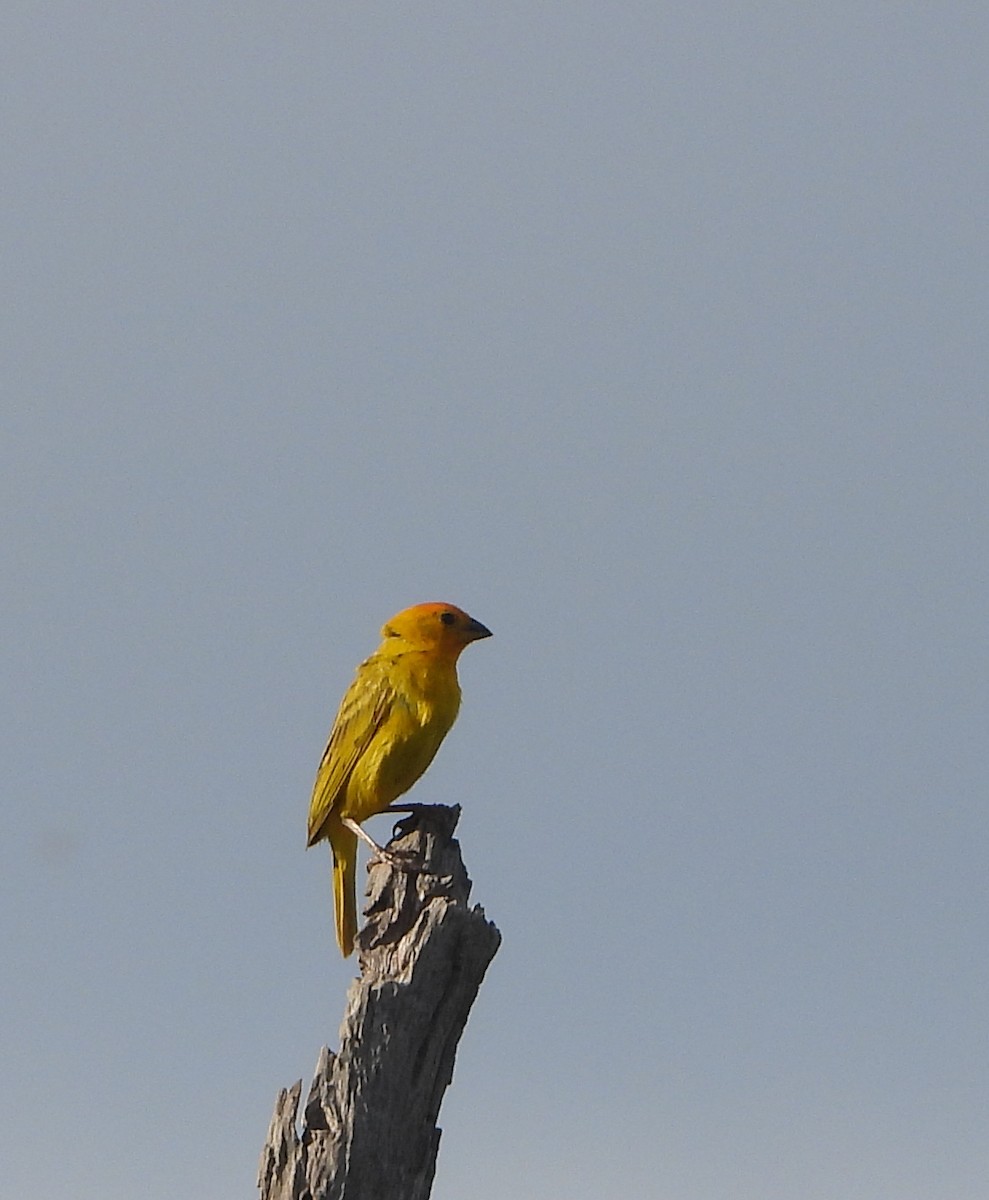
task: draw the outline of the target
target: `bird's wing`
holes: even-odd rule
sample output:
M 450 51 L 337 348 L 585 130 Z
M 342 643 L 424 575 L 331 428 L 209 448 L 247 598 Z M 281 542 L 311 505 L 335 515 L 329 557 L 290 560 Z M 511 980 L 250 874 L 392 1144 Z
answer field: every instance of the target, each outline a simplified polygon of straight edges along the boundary
M 317 773 L 308 819 L 308 844 L 312 845 L 321 835 L 324 822 L 338 802 L 353 769 L 392 709 L 396 696 L 383 667 L 372 658 L 363 662 L 342 701 Z

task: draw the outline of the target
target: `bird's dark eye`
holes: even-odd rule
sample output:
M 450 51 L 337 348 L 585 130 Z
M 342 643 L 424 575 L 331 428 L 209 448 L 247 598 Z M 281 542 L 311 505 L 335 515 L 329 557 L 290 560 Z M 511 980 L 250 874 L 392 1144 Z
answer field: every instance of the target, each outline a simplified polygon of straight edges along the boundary
M 454 614 L 449 611 L 445 611 L 439 616 L 442 623 L 448 626 L 453 625 L 456 619 Z

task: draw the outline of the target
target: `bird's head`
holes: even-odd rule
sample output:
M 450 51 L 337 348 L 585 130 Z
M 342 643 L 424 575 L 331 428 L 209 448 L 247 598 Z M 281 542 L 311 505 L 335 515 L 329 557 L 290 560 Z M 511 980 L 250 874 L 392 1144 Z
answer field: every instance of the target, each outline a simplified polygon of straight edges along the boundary
M 386 643 L 391 639 L 398 639 L 415 649 L 432 651 L 455 660 L 463 649 L 471 642 L 491 636 L 490 630 L 456 606 L 438 602 L 431 602 L 413 606 L 402 611 L 386 622 L 381 631 Z

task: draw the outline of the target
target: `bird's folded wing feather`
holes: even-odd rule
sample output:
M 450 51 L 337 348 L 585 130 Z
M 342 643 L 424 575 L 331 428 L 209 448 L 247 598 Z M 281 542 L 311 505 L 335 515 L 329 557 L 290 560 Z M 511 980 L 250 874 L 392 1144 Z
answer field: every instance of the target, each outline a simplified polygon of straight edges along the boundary
M 312 845 L 321 836 L 322 826 L 339 801 L 352 771 L 393 708 L 395 697 L 382 665 L 373 658 L 363 663 L 342 701 L 317 773 L 308 820 L 308 844 Z

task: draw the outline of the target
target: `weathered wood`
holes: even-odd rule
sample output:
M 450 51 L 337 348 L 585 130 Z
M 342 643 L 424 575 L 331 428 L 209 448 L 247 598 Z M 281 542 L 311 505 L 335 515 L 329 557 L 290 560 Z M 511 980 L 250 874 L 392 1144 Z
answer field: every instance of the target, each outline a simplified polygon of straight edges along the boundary
M 259 1167 L 260 1200 L 428 1200 L 441 1135 L 436 1123 L 443 1095 L 452 1078 L 456 1049 L 483 976 L 500 943 L 500 934 L 478 906 L 468 908 L 470 884 L 454 834 L 460 807 L 418 806 L 401 824 L 387 849 L 425 867 L 421 872 L 383 861 L 369 867 L 367 923 L 356 938 L 361 976 L 350 986 L 337 1055 L 323 1047 L 303 1114 L 301 1134 L 296 1124 L 302 1081 L 279 1093 Z

